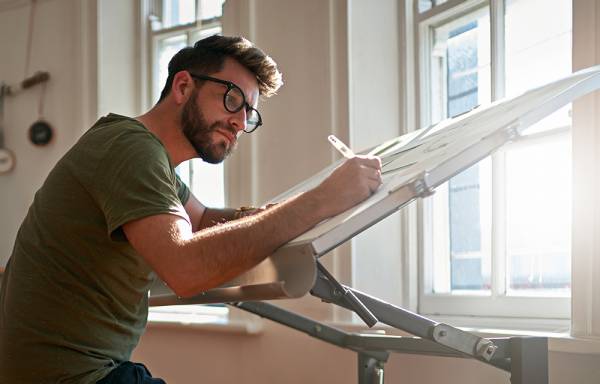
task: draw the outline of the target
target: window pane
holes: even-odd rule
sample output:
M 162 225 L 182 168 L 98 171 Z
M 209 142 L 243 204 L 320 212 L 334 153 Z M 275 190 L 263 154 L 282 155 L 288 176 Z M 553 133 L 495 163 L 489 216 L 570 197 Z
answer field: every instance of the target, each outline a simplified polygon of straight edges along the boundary
M 433 293 L 447 293 L 461 291 L 489 291 L 491 283 L 491 204 L 492 200 L 491 185 L 491 159 L 487 158 L 455 177 L 449 182 L 438 187 L 431 199 L 433 214 L 433 241 L 432 252 L 433 282 Z
M 192 45 L 197 41 L 213 35 L 221 34 L 222 30 L 223 29 L 219 26 L 216 27 L 203 29 L 193 31 L 191 35 L 191 40 L 190 44 Z
M 507 233 L 506 245 L 507 283 L 507 293 L 523 295 L 568 295 L 570 286 L 571 176 L 571 161 L 570 142 L 563 134 L 563 140 L 553 137 L 538 140 L 532 144 L 509 149 L 506 153 Z M 506 4 L 506 95 L 515 95 L 571 73 L 571 0 L 556 0 L 551 2 L 536 0 L 508 0 Z M 571 126 L 570 103 L 528 129 L 526 135 Z M 543 7 L 545 17 L 539 18 L 539 10 Z
M 507 180 L 507 264 L 509 294 L 532 294 L 531 290 L 537 290 L 539 294 L 554 294 L 568 295 L 570 286 L 571 213 L 571 142 L 565 134 L 560 138 L 512 149 L 506 153 Z
M 224 175 L 224 170 L 223 163 L 217 164 L 210 164 L 205 162 L 200 159 L 193 159 L 182 163 L 175 169 L 181 179 L 190 189 L 193 193 L 205 206 L 215 208 L 222 208 L 225 206 Z
M 480 104 L 489 103 L 491 99 L 490 38 L 488 8 L 484 8 L 477 12 L 445 24 L 434 29 L 434 41 L 431 53 L 431 112 L 430 119 L 431 123 L 436 123 L 446 118 L 455 116 L 468 111 Z
M 198 159 L 190 160 L 191 164 L 190 168 L 191 180 L 191 189 L 196 197 L 205 205 L 209 207 L 220 208 L 225 207 L 224 194 L 224 171 L 223 164 L 210 164 Z
M 417 7 L 418 5 L 418 13 L 422 13 L 430 9 L 435 6 L 445 3 L 448 0 L 417 0 L 418 2 Z
M 157 46 L 157 62 L 158 68 L 156 68 L 158 73 L 153 89 L 153 100 L 158 101 L 161 92 L 164 86 L 168 76 L 168 64 L 172 57 L 181 49 L 187 45 L 187 36 L 184 34 L 167 38 L 159 39 Z
M 204 20 L 209 20 L 215 18 L 221 17 L 222 13 L 223 5 L 225 0 L 200 0 L 200 15 L 199 19 Z
M 452 179 L 438 190 L 433 200 L 434 282 L 434 291 L 441 292 L 464 290 L 486 290 L 490 289 L 491 275 L 491 178 L 489 159 L 470 168 Z M 434 31 L 435 40 L 431 55 L 432 71 L 432 83 L 431 121 L 436 122 L 448 117 L 454 117 L 490 100 L 490 48 L 489 19 L 487 7 L 472 14 L 438 27 Z
M 167 28 L 179 25 L 193 23 L 196 19 L 196 0 L 163 0 L 163 7 L 162 28 Z
M 478 63 L 479 59 L 478 48 L 477 21 L 473 21 L 451 31 L 447 41 L 447 95 L 447 115 L 452 117 L 468 111 L 478 105 Z
M 418 12 L 421 13 L 422 13 L 432 8 L 433 4 L 433 1 L 431 0 L 417 0 L 418 4 Z
M 505 21 L 506 37 L 506 96 L 513 96 L 530 89 L 567 75 L 572 72 L 571 53 L 571 17 L 572 9 L 571 0 L 555 0 L 551 1 L 537 0 L 507 0 Z M 569 104 L 534 126 L 527 130 L 526 134 L 530 134 L 571 125 L 570 115 L 571 105 Z M 543 9 L 543 17 L 540 17 L 540 9 Z
M 484 248 L 485 239 L 484 232 L 486 223 L 482 223 L 482 218 L 487 215 L 482 215 L 482 204 L 489 204 L 490 196 L 482 196 L 481 184 L 483 167 L 475 165 L 449 181 L 449 218 L 451 269 L 451 284 L 452 290 L 490 289 L 490 256 L 489 243 Z

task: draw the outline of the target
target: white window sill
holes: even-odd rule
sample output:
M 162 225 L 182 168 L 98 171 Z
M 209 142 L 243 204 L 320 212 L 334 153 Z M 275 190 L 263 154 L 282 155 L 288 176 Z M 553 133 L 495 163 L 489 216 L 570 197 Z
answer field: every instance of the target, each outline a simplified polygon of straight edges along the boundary
M 150 307 L 148 318 L 148 328 L 182 328 L 213 332 L 223 332 L 253 335 L 262 333 L 263 323 L 259 318 L 244 316 L 240 316 L 227 307 L 223 306 L 208 306 L 186 305 L 181 305 L 177 306 L 157 307 Z
M 252 335 L 257 335 L 263 332 L 263 328 L 260 321 L 246 320 L 192 321 L 187 321 L 184 319 L 172 319 L 170 320 L 150 320 L 149 319 L 147 329 L 169 328 L 186 329 L 210 332 L 219 332 Z

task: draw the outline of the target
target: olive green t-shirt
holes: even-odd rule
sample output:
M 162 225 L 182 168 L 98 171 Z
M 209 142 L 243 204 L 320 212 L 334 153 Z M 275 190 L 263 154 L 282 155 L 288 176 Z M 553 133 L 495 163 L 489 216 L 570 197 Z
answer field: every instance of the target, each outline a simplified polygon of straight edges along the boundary
M 122 230 L 124 223 L 147 216 L 168 213 L 189 219 L 183 208 L 190 192 L 177 177 L 164 146 L 155 136 L 136 120 L 112 114 L 99 120 L 68 152 L 56 165 L 38 192 L 18 232 L 13 251 L 4 275 L 0 295 L 0 384 L 57 383 L 94 383 L 109 373 L 117 363 L 128 360 L 146 325 L 148 308 L 148 290 L 156 275 L 127 241 Z

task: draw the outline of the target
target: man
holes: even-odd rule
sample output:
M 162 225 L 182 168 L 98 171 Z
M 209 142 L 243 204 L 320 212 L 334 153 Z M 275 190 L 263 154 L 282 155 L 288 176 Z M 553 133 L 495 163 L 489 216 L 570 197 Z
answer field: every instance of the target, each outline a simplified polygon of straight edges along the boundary
M 345 162 L 315 189 L 246 217 L 235 210 L 205 208 L 176 177 L 174 167 L 184 161 L 197 157 L 212 163 L 220 162 L 232 151 L 240 133 L 256 129 L 262 122 L 257 110 L 258 98 L 271 96 L 281 84 L 281 76 L 273 60 L 243 38 L 212 36 L 182 50 L 169 63 L 169 76 L 158 104 L 145 114 L 134 119 L 112 114 L 99 120 L 57 164 L 39 191 L 19 231 L 3 281 L 0 299 L 0 383 L 164 383 L 159 379 L 152 379 L 146 367 L 128 361 L 146 324 L 148 289 L 158 274 L 178 296 L 191 296 L 220 285 L 256 265 L 282 245 L 326 218 L 346 210 L 369 196 L 381 184 L 380 159 L 373 157 L 356 157 Z

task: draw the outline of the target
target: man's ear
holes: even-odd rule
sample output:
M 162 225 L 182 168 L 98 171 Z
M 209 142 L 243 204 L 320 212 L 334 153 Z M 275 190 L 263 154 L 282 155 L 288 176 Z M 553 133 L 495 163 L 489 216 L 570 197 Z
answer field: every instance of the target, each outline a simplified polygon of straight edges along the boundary
M 193 79 L 187 71 L 181 71 L 176 73 L 173 79 L 171 91 L 174 101 L 179 105 L 184 104 L 188 100 L 190 96 L 193 92 L 195 84 Z

